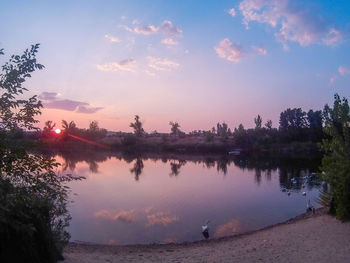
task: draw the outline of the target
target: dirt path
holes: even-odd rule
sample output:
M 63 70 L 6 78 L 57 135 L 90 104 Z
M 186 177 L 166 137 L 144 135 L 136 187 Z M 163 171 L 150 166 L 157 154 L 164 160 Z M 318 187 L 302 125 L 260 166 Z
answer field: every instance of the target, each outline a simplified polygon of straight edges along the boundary
M 321 210 L 314 215 L 309 214 L 269 228 L 233 237 L 185 244 L 153 245 L 123 246 L 87 245 L 70 243 L 67 247 L 64 254 L 66 259 L 63 263 L 72 263 L 81 262 L 88 263 L 111 262 L 328 262 L 350 262 L 350 223 L 341 223 Z

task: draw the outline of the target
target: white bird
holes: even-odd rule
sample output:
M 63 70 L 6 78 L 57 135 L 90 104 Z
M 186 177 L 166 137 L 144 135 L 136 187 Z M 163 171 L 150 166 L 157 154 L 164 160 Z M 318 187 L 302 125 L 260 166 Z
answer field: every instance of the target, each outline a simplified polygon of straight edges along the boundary
M 208 219 L 205 224 L 205 225 L 202 226 L 202 232 L 208 232 L 209 228 L 208 224 L 209 224 L 210 221 Z

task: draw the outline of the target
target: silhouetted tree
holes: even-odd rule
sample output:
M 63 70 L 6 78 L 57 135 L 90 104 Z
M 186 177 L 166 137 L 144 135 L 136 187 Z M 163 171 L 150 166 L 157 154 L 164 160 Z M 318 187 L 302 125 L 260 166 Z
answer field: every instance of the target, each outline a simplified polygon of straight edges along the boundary
M 52 134 L 54 127 L 55 129 L 56 124 L 54 123 L 50 120 L 49 120 L 45 122 L 45 125 L 43 129 L 43 136 L 48 137 Z
M 206 142 L 213 142 L 214 140 L 215 134 L 211 131 L 205 131 L 204 133 L 204 137 Z
M 27 90 L 23 85 L 33 72 L 45 68 L 37 62 L 36 55 L 40 44 L 35 44 L 21 55 L 14 55 L 1 67 L 0 80 L 0 191 L 0 235 L 1 239 L 0 246 L 1 262 L 56 262 L 60 259 L 63 247 L 69 239 L 69 235 L 65 230 L 70 219 L 67 208 L 68 188 L 65 183 L 73 178 L 69 175 L 62 174 L 58 177 L 55 172 L 59 164 L 54 159 L 38 154 L 28 152 L 26 148 L 11 141 L 9 137 L 14 128 L 23 128 L 27 130 L 39 130 L 35 126 L 38 121 L 36 117 L 40 112 L 42 105 L 35 95 L 26 99 L 24 94 Z M 47 122 L 45 132 L 51 132 L 54 126 L 51 122 Z
M 64 131 L 68 133 L 72 133 L 76 128 L 76 125 L 74 121 L 70 121 L 69 124 L 66 120 L 62 120 L 62 127 Z
M 98 132 L 99 130 L 99 126 L 97 121 L 95 120 L 93 121 L 91 121 L 89 125 L 89 131 L 94 132 Z
M 267 120 L 266 124 L 265 122 L 265 127 L 269 130 L 273 129 L 272 128 L 272 120 Z
M 307 117 L 308 127 L 311 129 L 318 130 L 322 130 L 323 126 L 323 124 L 322 111 L 317 111 L 309 110 L 308 114 L 307 112 Z
M 288 108 L 288 109 L 280 113 L 280 120 L 279 125 L 280 123 L 280 129 L 284 130 L 293 129 L 298 129 L 306 127 L 306 113 L 301 110 L 303 109 L 299 108 L 296 108 L 292 109 Z
M 326 154 L 323 156 L 321 169 L 322 171 L 321 177 L 331 186 L 331 195 L 333 199 L 331 203 L 331 211 L 333 210 L 338 218 L 342 220 L 350 219 L 350 110 L 348 100 L 344 98 L 340 99 L 339 95 L 335 93 L 333 109 L 327 105 L 324 108 L 323 114 L 325 119 L 325 132 L 328 136 L 328 139 L 323 140 L 322 146 Z
M 170 121 L 169 124 L 171 127 L 171 134 L 177 136 L 181 133 L 180 126 L 177 122 L 174 122 Z
M 262 119 L 260 115 L 258 115 L 255 119 L 254 117 L 255 129 L 259 129 L 262 128 Z
M 130 127 L 134 129 L 134 132 L 136 136 L 141 137 L 145 132 L 142 126 L 142 122 L 140 121 L 140 117 L 137 115 L 136 114 L 134 119 L 135 121 L 134 123 L 130 123 Z
M 224 138 L 224 140 L 228 138 L 228 137 L 231 132 L 231 131 L 228 127 L 228 126 L 225 122 L 221 123 L 223 124 L 217 123 L 217 127 L 216 131 L 218 136 L 220 136 L 223 140 Z

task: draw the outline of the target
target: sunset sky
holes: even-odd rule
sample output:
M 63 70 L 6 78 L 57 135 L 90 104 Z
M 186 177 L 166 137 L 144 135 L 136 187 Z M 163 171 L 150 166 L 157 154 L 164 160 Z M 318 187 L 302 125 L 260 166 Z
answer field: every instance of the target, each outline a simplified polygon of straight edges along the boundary
M 324 104 L 332 103 L 334 92 L 350 99 L 350 0 L 250 0 L 212 1 L 196 0 L 168 1 L 163 0 L 93 1 L 29 1 L 3 0 L 0 9 L 0 48 L 4 48 L 6 55 L 0 57 L 0 64 L 4 63 L 10 54 L 19 54 L 32 44 L 41 43 L 37 59 L 45 66 L 44 70 L 35 73 L 26 85 L 31 94 L 38 94 L 45 105 L 40 121 L 52 120 L 58 123 L 63 119 L 76 122 L 78 127 L 86 128 L 91 120 L 98 120 L 100 126 L 113 131 L 131 131 L 129 125 L 135 114 L 139 114 L 147 132 L 155 130 L 165 132 L 170 130 L 169 121 L 177 121 L 186 132 L 196 129 L 209 129 L 219 122 L 226 122 L 232 129 L 242 123 L 246 127 L 254 127 L 253 118 L 260 114 L 264 122 L 271 118 L 273 126 L 277 127 L 280 112 L 289 107 L 300 107 L 306 110 L 323 108 Z

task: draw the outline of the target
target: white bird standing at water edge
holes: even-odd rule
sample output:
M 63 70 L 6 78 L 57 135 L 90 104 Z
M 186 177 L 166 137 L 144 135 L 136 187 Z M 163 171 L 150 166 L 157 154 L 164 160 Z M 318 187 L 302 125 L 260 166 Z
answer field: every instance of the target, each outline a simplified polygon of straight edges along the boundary
M 209 226 L 208 225 L 210 221 L 208 219 L 205 224 L 205 225 L 202 226 L 202 230 L 203 234 L 204 232 L 208 232 L 209 228 Z
M 208 225 L 210 221 L 208 219 L 205 224 L 205 225 L 202 226 L 202 233 L 206 240 L 207 239 L 209 238 L 209 227 Z

